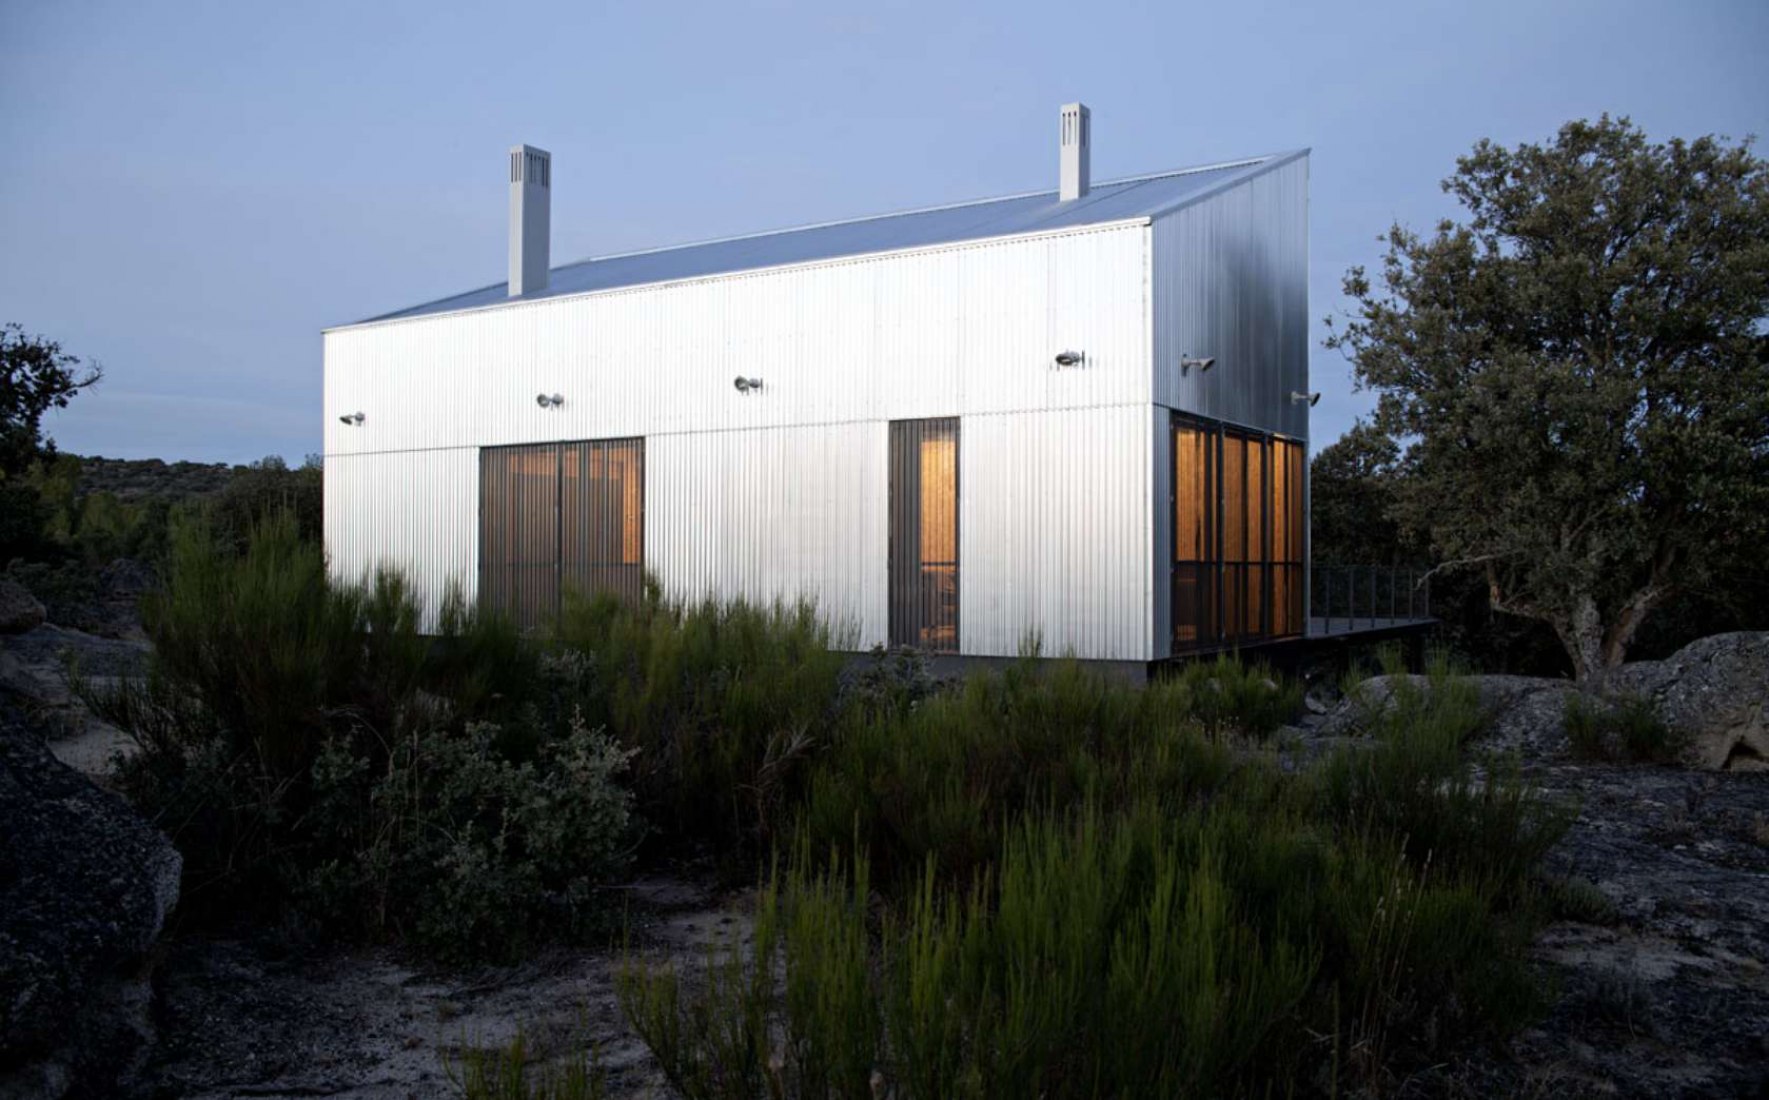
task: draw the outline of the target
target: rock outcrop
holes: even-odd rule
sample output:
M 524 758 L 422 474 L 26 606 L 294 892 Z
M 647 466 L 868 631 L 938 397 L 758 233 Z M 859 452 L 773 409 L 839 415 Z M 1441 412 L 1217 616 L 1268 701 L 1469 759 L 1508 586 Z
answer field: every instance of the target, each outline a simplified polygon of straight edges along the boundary
M 1490 748 L 1505 751 L 1516 749 L 1530 759 L 1551 759 L 1565 754 L 1567 740 L 1563 726 L 1566 701 L 1580 690 L 1570 681 L 1509 675 L 1469 676 L 1488 722 L 1482 741 Z M 1332 737 L 1354 734 L 1374 715 L 1390 706 L 1398 686 L 1404 683 L 1419 691 L 1430 691 L 1430 678 L 1420 675 L 1384 675 L 1362 681 L 1327 713 L 1317 732 Z
M 1527 760 L 1548 761 L 1566 758 L 1569 751 L 1564 718 L 1567 701 L 1582 693 L 1601 701 L 1632 697 L 1650 702 L 1661 721 L 1687 738 L 1689 764 L 1709 770 L 1769 770 L 1769 632 L 1744 632 L 1711 636 L 1692 643 L 1669 658 L 1623 665 L 1597 684 L 1583 685 L 1563 680 L 1503 675 L 1471 676 L 1488 721 L 1482 744 L 1497 750 L 1519 750 Z M 1418 675 L 1374 677 L 1359 684 L 1325 716 L 1318 728 L 1321 735 L 1341 736 L 1356 732 L 1374 714 L 1391 705 L 1397 686 L 1404 682 L 1429 691 L 1429 679 Z
M 142 1063 L 151 1040 L 145 960 L 178 896 L 181 858 L 169 842 L 116 795 L 101 790 L 50 755 L 39 734 L 12 705 L 0 699 L 0 895 L 0 1097 L 108 1096 Z
M 1769 632 L 1741 632 L 1716 635 L 1693 642 L 1665 660 L 1632 663 L 1614 671 L 1606 680 L 1604 690 L 1648 699 L 1666 724 L 1689 736 L 1691 763 L 1706 769 L 1769 770 Z
M 45 607 L 26 588 L 7 577 L 0 576 L 0 634 L 15 634 L 27 632 L 45 622 Z

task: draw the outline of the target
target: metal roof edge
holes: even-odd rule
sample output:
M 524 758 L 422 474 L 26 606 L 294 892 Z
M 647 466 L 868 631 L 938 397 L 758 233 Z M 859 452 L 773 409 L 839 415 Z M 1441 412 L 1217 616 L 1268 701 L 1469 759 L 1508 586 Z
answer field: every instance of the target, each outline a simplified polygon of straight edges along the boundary
M 804 269 L 1018 240 L 1030 240 L 1149 225 L 1153 216 L 1139 214 L 1127 217 L 1076 225 L 954 240 L 930 244 L 855 253 L 686 276 L 663 280 L 532 298 L 516 298 L 453 310 L 414 314 L 407 312 L 322 328 L 321 336 L 337 332 L 428 320 L 497 310 L 550 304 L 600 296 L 609 296 L 665 287 L 799 269 Z
M 876 214 L 829 220 L 760 231 L 694 240 L 667 245 L 587 257 L 563 263 L 550 269 L 550 273 L 593 263 L 816 230 L 1018 200 L 1056 194 L 1056 189 L 1038 189 Z M 1176 169 L 1172 169 L 1101 181 L 1092 185 L 1094 189 L 1137 184 L 1159 179 L 1217 171 L 1232 168 L 1259 167 L 1274 156 L 1268 154 Z M 322 332 L 396 319 L 403 315 L 451 300 L 487 291 L 507 283 L 491 283 L 372 316 L 358 321 L 322 328 Z M 437 312 L 461 312 L 492 307 L 474 306 Z
M 1309 146 L 1279 154 L 1275 154 L 1256 162 L 1251 163 L 1241 171 L 1197 192 L 1185 196 L 1167 205 L 1151 211 L 1149 216 L 1152 220 L 1164 217 L 1195 204 L 1212 198 L 1273 170 L 1309 156 L 1312 151 Z
M 1057 189 L 1040 189 L 883 213 L 809 223 L 769 230 L 703 239 L 669 245 L 594 256 L 565 263 L 554 271 L 591 263 L 762 238 L 952 210 L 1057 194 Z M 1178 176 L 1260 165 L 1267 157 L 1244 158 L 1207 165 L 1149 173 L 1093 183 L 1092 188 L 1123 186 Z

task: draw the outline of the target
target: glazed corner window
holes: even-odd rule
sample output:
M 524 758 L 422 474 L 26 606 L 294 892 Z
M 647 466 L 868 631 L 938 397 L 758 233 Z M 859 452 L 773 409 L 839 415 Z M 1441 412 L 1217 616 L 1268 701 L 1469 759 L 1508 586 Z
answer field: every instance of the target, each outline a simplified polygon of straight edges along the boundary
M 891 422 L 890 427 L 889 637 L 892 645 L 914 646 L 942 652 L 958 651 L 959 568 L 958 555 L 958 470 L 959 420 L 955 418 Z
M 644 440 L 626 439 L 489 448 L 480 451 L 480 596 L 487 606 L 509 614 L 520 627 L 531 630 L 546 626 L 559 614 L 565 594 L 609 592 L 625 600 L 637 601 L 643 586 Z
M 1176 413 L 1172 422 L 1173 484 L 1172 640 L 1176 649 L 1209 648 L 1303 633 L 1303 444 Z

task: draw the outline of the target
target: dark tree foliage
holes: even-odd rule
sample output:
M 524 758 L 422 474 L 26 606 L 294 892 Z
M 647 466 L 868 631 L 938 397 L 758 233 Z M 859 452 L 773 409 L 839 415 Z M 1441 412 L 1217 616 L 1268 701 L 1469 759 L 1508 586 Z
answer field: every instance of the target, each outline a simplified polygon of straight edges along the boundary
M 1327 341 L 1350 357 L 1360 384 L 1379 393 L 1376 428 L 1406 446 L 1394 513 L 1404 528 L 1425 532 L 1444 567 L 1474 571 L 1493 609 L 1549 625 L 1581 679 L 1618 664 L 1653 613 L 1691 594 L 1714 600 L 1761 575 L 1761 549 L 1769 535 L 1769 369 L 1760 350 L 1769 310 L 1769 170 L 1748 148 L 1708 137 L 1653 145 L 1628 119 L 1567 123 L 1552 143 L 1507 149 L 1483 140 L 1443 185 L 1468 211 L 1465 225 L 1445 220 L 1427 237 L 1395 225 L 1378 277 L 1354 267 L 1344 281 L 1355 312 Z
M 1326 565 L 1380 564 L 1385 565 L 1418 564 L 1426 560 L 1425 548 L 1406 538 L 1396 518 L 1400 451 L 1395 442 L 1372 425 L 1361 420 L 1340 439 L 1317 453 L 1310 463 L 1311 558 Z
M 81 360 L 63 351 L 58 343 L 40 336 L 27 336 L 17 322 L 0 326 L 0 483 L 15 478 L 43 453 L 54 453 L 53 441 L 43 441 L 40 420 L 50 409 L 66 407 L 77 392 L 98 382 L 102 373 L 96 365 L 81 369 Z
M 66 407 L 75 394 L 98 381 L 102 372 L 95 366 L 82 370 L 79 359 L 63 351 L 58 343 L 39 336 L 27 336 L 17 323 L 0 326 L 0 565 L 19 553 L 32 553 L 39 545 L 48 513 L 36 491 L 19 480 L 38 458 L 53 455 L 53 441 L 43 441 L 40 420 L 49 409 Z

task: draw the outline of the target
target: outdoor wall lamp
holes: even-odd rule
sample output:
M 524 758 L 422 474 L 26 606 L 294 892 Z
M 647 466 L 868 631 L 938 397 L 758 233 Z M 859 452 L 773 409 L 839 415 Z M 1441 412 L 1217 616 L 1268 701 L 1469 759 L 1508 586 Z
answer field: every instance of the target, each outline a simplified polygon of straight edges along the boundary
M 741 394 L 747 394 L 761 389 L 763 384 L 762 379 L 739 376 L 734 379 L 734 388 Z
M 357 412 L 343 415 L 339 417 L 340 422 L 348 426 L 361 426 L 365 419 L 365 414 L 358 410 Z
M 1322 396 L 1321 392 L 1306 393 L 1298 391 L 1292 391 L 1290 397 L 1292 404 L 1306 401 L 1311 408 L 1317 405 Z
M 538 406 L 544 409 L 549 407 L 556 408 L 562 405 L 563 401 L 563 397 L 556 393 L 551 395 L 543 394 L 537 395 L 536 400 Z
M 1215 357 L 1191 357 L 1187 356 L 1180 359 L 1180 366 L 1182 377 L 1188 376 L 1190 370 L 1195 368 L 1202 373 L 1211 369 L 1216 363 Z
M 1086 357 L 1084 352 L 1065 350 L 1055 355 L 1055 362 L 1057 366 L 1066 368 L 1084 364 Z

